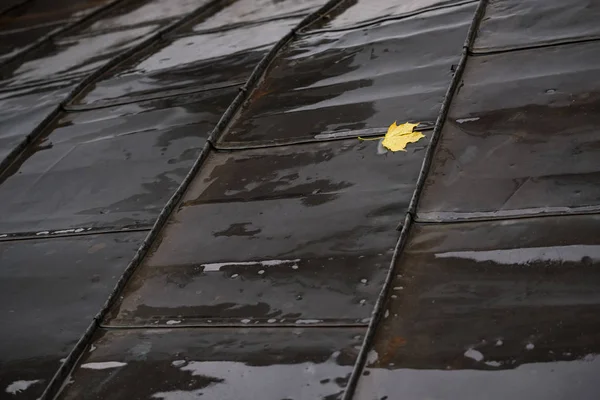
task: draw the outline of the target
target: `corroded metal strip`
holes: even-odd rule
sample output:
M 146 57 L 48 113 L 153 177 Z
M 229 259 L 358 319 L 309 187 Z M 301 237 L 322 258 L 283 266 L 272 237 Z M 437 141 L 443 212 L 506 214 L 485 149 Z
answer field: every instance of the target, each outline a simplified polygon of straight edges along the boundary
M 450 107 L 453 98 L 459 86 L 469 54 L 469 50 L 473 44 L 487 5 L 488 0 L 480 0 L 476 10 L 463 47 L 460 61 L 444 99 L 437 119 L 430 144 L 426 151 L 421 169 L 416 185 L 401 231 L 399 239 L 395 248 L 387 276 L 374 308 L 369 326 L 366 333 L 356 362 L 343 397 L 344 400 L 352 400 L 360 377 L 367 360 L 368 353 L 379 324 L 383 316 L 386 299 L 390 290 L 395 271 L 395 265 L 407 241 L 418 203 L 428 172 L 432 163 L 436 145 L 441 135 L 442 128 Z

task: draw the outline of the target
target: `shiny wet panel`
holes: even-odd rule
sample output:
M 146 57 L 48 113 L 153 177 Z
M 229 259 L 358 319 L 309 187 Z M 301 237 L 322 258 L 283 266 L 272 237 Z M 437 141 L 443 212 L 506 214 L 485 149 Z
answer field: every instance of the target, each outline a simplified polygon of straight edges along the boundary
M 598 136 L 598 5 L 589 0 L 535 2 L 528 0 L 6 0 L 0 7 L 0 311 L 0 399 L 361 400 L 598 399 L 600 247 L 598 243 L 600 196 L 595 181 L 600 172 Z
M 361 379 L 356 399 L 395 398 L 400 391 L 403 399 L 507 399 L 596 399 L 600 394 L 596 378 L 600 370 L 599 353 L 600 269 L 600 248 L 596 233 L 600 226 L 598 216 L 576 216 L 439 225 L 419 225 L 415 227 L 402 257 L 395 268 L 395 275 L 383 320 L 370 352 L 370 359 Z
M 383 281 L 397 237 L 395 227 L 406 211 L 425 149 L 415 146 L 405 153 L 378 153 L 378 142 L 347 140 L 315 144 L 211 155 L 191 185 L 178 210 L 172 217 L 151 253 L 132 279 L 120 304 L 106 325 L 164 325 L 175 319 L 184 324 L 206 323 L 259 324 L 365 324 Z
M 435 11 L 400 21 L 391 21 L 339 32 L 316 32 L 312 35 L 310 30 L 283 50 L 273 63 L 263 84 L 253 93 L 249 103 L 242 111 L 227 134 L 222 138 L 221 145 L 257 143 L 287 143 L 316 140 L 333 135 L 361 136 L 384 131 L 393 122 L 420 122 L 428 126 L 433 125 L 439 111 L 444 94 L 452 76 L 475 6 L 468 4 L 443 10 Z
M 67 390 L 59 399 L 106 398 L 117 400 L 144 399 L 159 399 L 170 400 L 203 398 L 218 399 L 258 398 L 266 400 L 295 399 L 340 399 L 362 338 L 362 329 L 351 328 L 342 330 L 322 328 L 312 329 L 218 328 L 211 329 L 116 330 L 100 332 L 85 353 L 78 369 L 72 376 Z

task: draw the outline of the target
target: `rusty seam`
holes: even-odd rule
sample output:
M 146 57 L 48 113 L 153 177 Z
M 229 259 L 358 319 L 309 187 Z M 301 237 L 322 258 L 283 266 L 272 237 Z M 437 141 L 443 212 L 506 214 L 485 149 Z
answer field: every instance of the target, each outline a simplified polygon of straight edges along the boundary
M 369 349 L 377 331 L 377 327 L 383 316 L 387 296 L 391 287 L 395 270 L 395 264 L 406 244 L 412 224 L 420 195 L 433 159 L 436 145 L 441 135 L 442 128 L 450 107 L 452 100 L 462 78 L 469 52 L 478 31 L 478 27 L 483 17 L 488 0 L 480 0 L 469 28 L 465 42 L 462 48 L 460 61 L 443 100 L 433 133 L 430 145 L 426 151 L 420 172 L 402 228 L 398 241 L 395 247 L 389 269 L 376 303 L 356 361 L 343 396 L 343 400 L 352 400 L 359 380 L 366 363 Z

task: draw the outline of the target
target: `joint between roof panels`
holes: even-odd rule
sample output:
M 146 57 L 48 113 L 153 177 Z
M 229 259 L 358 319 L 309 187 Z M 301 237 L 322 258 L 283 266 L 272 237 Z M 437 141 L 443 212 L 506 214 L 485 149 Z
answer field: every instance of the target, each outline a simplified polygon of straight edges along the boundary
M 362 373 L 367 361 L 369 349 L 374 338 L 379 323 L 383 317 L 387 296 L 390 290 L 395 272 L 395 264 L 405 246 L 409 236 L 409 232 L 413 222 L 420 195 L 424 186 L 427 175 L 431 166 L 436 145 L 441 135 L 442 128 L 449 110 L 451 102 L 459 86 L 469 53 L 478 31 L 478 27 L 484 15 L 488 0 L 480 0 L 476 9 L 461 52 L 461 58 L 455 73 L 445 95 L 434 129 L 429 147 L 427 149 L 408 210 L 403 223 L 398 241 L 395 248 L 387 275 L 375 305 L 370 324 L 364 337 L 363 342 L 343 396 L 343 400 L 352 400 Z
M 152 228 L 150 225 L 144 225 L 140 226 L 104 227 L 103 228 L 83 227 L 60 229 L 54 229 L 36 232 L 24 232 L 0 233 L 0 242 L 25 241 L 30 240 L 49 239 L 71 237 L 75 237 L 95 235 L 100 235 L 118 233 L 141 232 L 148 231 Z
M 474 57 L 481 56 L 485 56 L 530 50 L 538 49 L 583 43 L 595 42 L 600 40 L 600 35 L 595 35 L 591 36 L 572 39 L 567 39 L 557 40 L 550 42 L 528 45 L 516 46 L 503 48 L 484 50 L 476 51 L 478 50 L 473 50 L 469 51 L 469 55 Z
M 251 74 L 246 83 L 220 119 L 188 173 L 161 211 L 153 226 L 119 279 L 109 297 L 59 368 L 45 389 L 40 400 L 51 400 L 63 389 L 64 383 L 91 340 L 110 308 L 117 300 L 128 281 L 142 261 L 173 211 L 202 165 L 212 146 L 211 138 L 215 139 L 223 132 L 263 75 L 267 67 L 282 47 L 294 36 L 296 31 L 310 24 L 319 19 L 344 0 L 329 0 L 320 9 L 306 17 L 286 35 L 278 41 L 257 65 Z M 80 83 L 67 97 L 58 108 L 63 108 L 88 85 L 123 59 L 131 56 L 167 33 L 186 23 L 201 11 L 196 11 L 175 22 L 132 49 L 110 61 L 104 66 L 90 75 L 85 81 Z M 215 0 L 202 8 L 207 8 L 220 0 Z
M 360 322 L 356 323 L 340 321 L 341 322 L 306 323 L 270 323 L 266 322 L 252 323 L 231 322 L 230 323 L 219 321 L 220 322 L 188 323 L 184 322 L 170 325 L 163 324 L 159 325 L 114 325 L 99 323 L 98 328 L 109 330 L 146 330 L 150 329 L 155 330 L 190 329 L 262 329 L 266 328 L 287 329 L 308 329 L 331 328 L 345 329 L 350 328 L 366 328 L 369 324 Z

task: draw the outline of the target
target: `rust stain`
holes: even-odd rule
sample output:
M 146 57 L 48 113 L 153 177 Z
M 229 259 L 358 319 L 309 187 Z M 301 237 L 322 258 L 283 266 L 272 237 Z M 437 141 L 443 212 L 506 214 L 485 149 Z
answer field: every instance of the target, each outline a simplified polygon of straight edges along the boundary
M 393 359 L 396 352 L 399 348 L 404 347 L 407 343 L 406 339 L 400 336 L 396 336 L 391 338 L 388 342 L 384 353 L 380 359 L 381 364 L 385 365 L 389 363 Z

